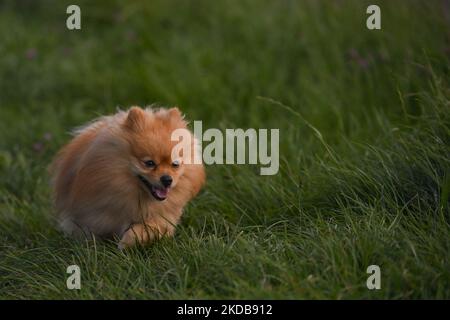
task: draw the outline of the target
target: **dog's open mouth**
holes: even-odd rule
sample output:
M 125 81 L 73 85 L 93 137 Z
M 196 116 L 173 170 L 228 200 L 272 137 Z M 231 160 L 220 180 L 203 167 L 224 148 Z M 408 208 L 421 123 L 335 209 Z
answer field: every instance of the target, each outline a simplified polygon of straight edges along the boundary
M 169 188 L 162 187 L 158 187 L 153 185 L 144 177 L 140 175 L 138 175 L 139 180 L 140 180 L 149 191 L 156 200 L 162 201 L 166 199 L 169 191 Z

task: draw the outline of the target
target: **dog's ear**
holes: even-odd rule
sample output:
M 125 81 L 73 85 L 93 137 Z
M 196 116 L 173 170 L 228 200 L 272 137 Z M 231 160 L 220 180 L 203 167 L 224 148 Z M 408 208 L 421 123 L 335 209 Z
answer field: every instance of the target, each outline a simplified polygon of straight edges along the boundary
M 145 128 L 146 113 L 142 108 L 135 106 L 129 109 L 127 118 L 124 124 L 126 128 L 136 131 L 140 131 Z
M 184 117 L 181 112 L 178 108 L 179 107 L 173 107 L 168 110 L 169 116 L 175 118 L 179 118 L 181 121 Z
M 179 128 L 186 128 L 187 126 L 187 122 L 184 118 L 184 116 L 178 108 L 179 107 L 174 107 L 167 110 L 168 119 L 169 119 L 172 126 Z

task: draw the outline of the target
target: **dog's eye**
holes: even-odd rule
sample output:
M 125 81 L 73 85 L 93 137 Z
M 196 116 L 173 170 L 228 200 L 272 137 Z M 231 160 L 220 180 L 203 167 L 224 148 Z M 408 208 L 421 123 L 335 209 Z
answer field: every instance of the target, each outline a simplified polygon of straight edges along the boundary
M 172 166 L 176 168 L 180 166 L 180 162 L 177 160 L 176 160 L 172 162 Z
M 156 164 L 153 160 L 146 160 L 145 162 L 144 160 L 144 165 L 149 168 L 153 168 L 157 165 Z

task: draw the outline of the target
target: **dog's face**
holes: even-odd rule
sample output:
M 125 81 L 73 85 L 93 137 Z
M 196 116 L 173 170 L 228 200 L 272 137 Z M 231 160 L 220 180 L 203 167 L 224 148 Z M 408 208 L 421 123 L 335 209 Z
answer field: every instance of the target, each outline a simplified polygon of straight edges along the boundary
M 145 111 L 137 107 L 130 108 L 130 110 L 124 124 L 124 128 L 130 147 L 131 168 L 129 173 L 136 177 L 136 183 L 150 195 L 157 200 L 162 201 L 169 197 L 171 189 L 176 188 L 178 182 L 184 171 L 184 164 L 182 158 L 172 159 L 172 149 L 176 145 L 177 141 L 171 141 L 171 135 L 173 131 L 179 128 L 186 129 L 186 123 L 183 119 L 178 109 L 174 108 L 168 110 L 150 111 Z

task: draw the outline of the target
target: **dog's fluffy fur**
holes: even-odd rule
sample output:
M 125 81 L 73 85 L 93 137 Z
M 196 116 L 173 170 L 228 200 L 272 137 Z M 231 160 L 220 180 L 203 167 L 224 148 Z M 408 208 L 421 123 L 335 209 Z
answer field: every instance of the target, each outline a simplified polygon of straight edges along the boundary
M 136 243 L 148 243 L 165 235 L 171 236 L 182 214 L 183 206 L 198 193 L 205 181 L 205 172 L 202 164 L 187 164 L 185 159 L 171 159 L 172 149 L 177 142 L 170 141 L 173 130 L 180 128 L 186 129 L 186 124 L 178 108 L 152 110 L 133 107 L 127 111 L 121 111 L 111 116 L 105 116 L 76 131 L 74 139 L 61 149 L 50 167 L 56 209 L 61 227 L 65 233 L 72 235 L 92 235 L 104 238 L 116 237 L 120 239 L 119 248 L 129 247 Z M 163 175 L 172 177 L 171 187 L 165 187 L 160 179 Z M 192 148 L 196 141 L 191 133 Z M 153 160 L 155 165 L 148 166 L 149 160 Z

